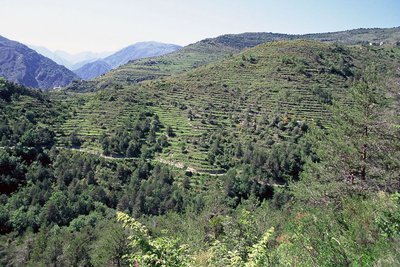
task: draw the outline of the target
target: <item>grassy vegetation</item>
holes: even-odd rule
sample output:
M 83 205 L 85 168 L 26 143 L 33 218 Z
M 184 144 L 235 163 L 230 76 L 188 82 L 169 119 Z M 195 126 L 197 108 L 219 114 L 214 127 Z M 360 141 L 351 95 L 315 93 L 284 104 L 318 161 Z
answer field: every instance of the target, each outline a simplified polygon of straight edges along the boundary
M 205 153 L 196 143 L 201 143 L 202 136 L 209 136 L 220 128 L 238 134 L 241 140 L 251 140 L 249 128 L 256 130 L 257 123 L 264 116 L 278 115 L 296 120 L 307 121 L 326 121 L 329 115 L 324 107 L 331 99 L 336 98 L 343 94 L 351 84 L 358 71 L 371 62 L 378 62 L 388 67 L 393 61 L 393 57 L 399 59 L 398 54 L 390 50 L 365 47 L 344 48 L 339 46 L 306 41 L 270 43 L 251 49 L 220 62 L 196 69 L 180 75 L 160 80 L 141 83 L 141 88 L 156 98 L 159 108 L 153 107 L 165 125 L 170 125 L 181 132 L 177 136 L 172 144 L 173 156 L 164 154 L 167 158 L 183 160 L 183 163 L 200 169 L 204 163 Z M 385 73 L 388 77 L 392 76 L 396 65 L 392 65 L 391 72 Z M 184 143 L 188 153 L 182 155 L 181 147 Z
M 69 104 L 71 116 L 60 126 L 60 132 L 67 136 L 74 132 L 85 141 L 82 147 L 99 151 L 98 138 L 104 133 L 109 134 L 130 116 L 135 116 L 140 108 L 148 108 L 158 115 L 162 124 L 166 127 L 170 125 L 177 135 L 169 137 L 170 146 L 156 157 L 164 161 L 200 172 L 217 173 L 225 172 L 221 168 L 209 163 L 207 159 L 208 139 L 216 132 L 224 131 L 240 140 L 243 145 L 250 140 L 260 138 L 255 134 L 259 122 L 266 117 L 271 118 L 275 116 L 289 120 L 314 122 L 327 121 L 329 116 L 325 106 L 345 93 L 360 71 L 369 64 L 377 63 L 389 82 L 395 75 L 395 67 L 399 59 L 399 48 L 360 46 L 345 47 L 333 44 L 299 40 L 267 43 L 245 51 L 239 54 L 231 55 L 218 62 L 179 74 L 137 84 L 119 83 L 118 79 L 101 91 L 83 94 L 69 92 L 56 93 L 52 96 Z M 165 65 L 182 71 L 192 68 L 177 61 L 173 63 L 166 61 Z M 201 54 L 191 54 L 186 51 L 191 49 L 190 45 L 179 52 L 182 56 L 196 55 L 201 58 Z M 181 58 L 171 54 L 157 59 L 164 60 L 166 56 L 174 59 Z M 200 42 L 208 48 L 210 43 Z M 123 71 L 128 65 L 115 71 Z M 205 48 L 204 53 L 211 52 Z M 171 69 L 165 69 L 169 74 Z M 166 133 L 164 127 L 162 135 Z M 110 72 L 111 77 L 116 77 Z

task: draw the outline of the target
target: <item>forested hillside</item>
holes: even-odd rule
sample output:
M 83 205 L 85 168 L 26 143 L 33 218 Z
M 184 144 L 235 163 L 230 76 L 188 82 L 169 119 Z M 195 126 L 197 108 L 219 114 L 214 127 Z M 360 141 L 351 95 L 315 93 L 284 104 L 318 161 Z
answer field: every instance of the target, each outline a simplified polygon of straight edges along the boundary
M 315 266 L 396 266 L 400 264 L 400 120 L 399 112 L 400 48 L 393 43 L 382 46 L 350 45 L 301 40 L 265 42 L 266 35 L 260 39 L 243 35 L 243 42 L 232 44 L 229 36 L 203 41 L 166 56 L 140 61 L 147 66 L 142 69 L 135 60 L 92 83 L 74 84 L 67 89 L 44 93 L 0 80 L 0 265 L 9 266 Z

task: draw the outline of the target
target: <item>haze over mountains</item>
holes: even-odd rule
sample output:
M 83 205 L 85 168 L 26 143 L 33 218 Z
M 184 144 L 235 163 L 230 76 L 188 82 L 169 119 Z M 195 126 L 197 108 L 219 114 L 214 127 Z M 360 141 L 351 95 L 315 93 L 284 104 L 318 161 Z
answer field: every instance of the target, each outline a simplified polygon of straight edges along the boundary
M 4 37 L 0 36 L 0 75 L 11 81 L 30 87 L 45 89 L 51 89 L 55 87 L 60 87 L 68 85 L 73 80 L 78 78 L 78 76 L 63 66 L 56 63 L 50 59 L 39 54 L 25 45 L 8 39 Z
M 106 57 L 112 54 L 114 52 L 102 52 L 98 53 L 89 51 L 81 52 L 76 54 L 72 54 L 61 50 L 52 51 L 45 47 L 41 46 L 31 45 L 27 45 L 32 49 L 41 54 L 49 58 L 57 63 L 66 67 L 71 70 L 74 70 L 79 68 L 87 63 L 97 60 L 101 58 Z
M 53 52 L 46 48 L 41 46 L 30 45 L 30 47 L 39 53 L 51 59 L 57 63 L 66 67 L 74 72 L 81 78 L 87 80 L 97 77 L 115 68 L 128 62 L 128 61 L 142 58 L 159 56 L 173 52 L 181 48 L 181 46 L 156 42 L 139 42 L 124 48 L 115 52 L 109 52 L 97 53 L 88 51 L 75 54 L 70 54 L 70 53 L 58 50 Z
M 99 76 L 111 70 L 132 60 L 150 57 L 154 57 L 170 53 L 176 51 L 182 47 L 177 45 L 171 44 L 167 44 L 155 42 L 140 42 L 122 49 L 111 55 L 102 59 L 92 62 L 86 64 L 79 68 L 73 71 L 84 80 L 88 80 Z

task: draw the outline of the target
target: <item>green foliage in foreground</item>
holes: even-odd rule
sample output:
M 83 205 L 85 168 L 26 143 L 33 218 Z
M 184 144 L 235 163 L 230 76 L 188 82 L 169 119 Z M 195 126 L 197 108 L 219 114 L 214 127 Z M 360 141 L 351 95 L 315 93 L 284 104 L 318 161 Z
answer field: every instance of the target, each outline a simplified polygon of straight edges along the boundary
M 188 258 L 186 254 L 186 250 L 184 246 L 179 246 L 176 240 L 161 237 L 155 238 L 151 238 L 148 233 L 148 231 L 145 226 L 121 212 L 117 212 L 117 220 L 123 223 L 123 227 L 128 229 L 132 232 L 129 238 L 129 246 L 133 253 L 131 254 L 127 254 L 126 257 L 131 264 L 132 265 L 161 267 L 174 266 L 180 267 L 181 266 L 188 266 Z
M 125 228 L 131 229 L 129 240 L 130 253 L 124 255 L 132 265 L 147 266 L 237 266 L 249 267 L 262 266 L 370 266 L 376 264 L 381 265 L 396 266 L 400 261 L 397 247 L 400 243 L 399 226 L 400 194 L 388 195 L 382 192 L 365 198 L 349 197 L 341 199 L 342 206 L 338 207 L 330 204 L 318 207 L 306 207 L 302 204 L 298 203 L 289 208 L 290 214 L 286 213 L 280 219 L 279 230 L 272 227 L 258 238 L 254 239 L 248 246 L 243 246 L 244 242 L 252 236 L 252 224 L 256 223 L 256 218 L 245 211 L 246 216 L 241 216 L 242 235 L 238 236 L 226 232 L 223 238 L 215 240 L 203 251 L 191 254 L 189 246 L 180 244 L 173 238 L 167 238 L 164 233 L 162 237 L 151 237 L 144 226 L 124 213 L 117 213 L 118 221 L 122 222 Z M 228 231 L 228 225 L 223 225 L 224 231 Z M 389 219 L 391 228 L 386 228 Z

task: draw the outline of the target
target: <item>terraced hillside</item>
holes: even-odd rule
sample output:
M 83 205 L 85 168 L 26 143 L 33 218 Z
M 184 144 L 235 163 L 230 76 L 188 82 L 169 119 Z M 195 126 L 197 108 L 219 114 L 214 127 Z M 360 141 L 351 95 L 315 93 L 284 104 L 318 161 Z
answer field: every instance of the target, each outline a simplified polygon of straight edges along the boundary
M 106 74 L 92 82 L 75 83 L 71 88 L 77 90 L 87 90 L 94 87 L 103 88 L 115 84 L 129 84 L 177 74 L 220 60 L 230 55 L 266 42 L 285 40 L 314 40 L 324 42 L 351 45 L 361 44 L 366 45 L 372 44 L 379 46 L 381 43 L 385 45 L 396 45 L 400 40 L 400 27 L 387 29 L 360 29 L 338 32 L 298 35 L 294 35 L 274 33 L 253 33 L 233 34 L 223 35 L 216 38 L 211 38 L 189 45 L 178 51 L 164 56 L 134 60 Z
M 120 89 L 106 91 L 102 91 L 95 93 L 78 94 L 64 91 L 52 92 L 51 97 L 54 101 L 61 102 L 68 110 L 67 119 L 64 124 L 59 127 L 57 136 L 60 144 L 64 143 L 63 138 L 75 134 L 84 141 L 83 147 L 89 147 L 96 150 L 100 149 L 98 142 L 99 137 L 103 134 L 111 133 L 125 122 L 129 118 L 135 118 L 147 105 L 143 92 L 137 92 Z
M 39 150 L 53 146 L 55 142 L 54 138 L 55 134 L 55 129 L 60 129 L 60 125 L 64 123 L 66 118 L 64 112 L 68 107 L 60 103 L 53 101 L 47 94 L 37 90 L 31 89 L 12 83 L 0 78 L 0 148 L 15 148 L 29 154 L 29 150 L 23 150 L 23 147 L 30 147 Z M 63 135 L 62 131 L 58 130 L 59 135 Z
M 233 136 L 243 144 L 257 135 L 257 130 L 262 120 L 271 120 L 277 117 L 281 120 L 300 121 L 327 120 L 325 105 L 331 103 L 332 99 L 341 95 L 351 84 L 358 71 L 375 62 L 382 67 L 381 71 L 388 77 L 395 77 L 395 71 L 399 61 L 399 48 L 367 47 L 358 46 L 346 47 L 312 41 L 288 41 L 267 43 L 248 50 L 240 54 L 230 56 L 219 62 L 177 75 L 140 83 L 108 86 L 106 90 L 81 96 L 86 99 L 75 108 L 76 114 L 62 126 L 65 132 L 77 131 L 79 135 L 96 143 L 96 138 L 103 132 L 107 132 L 140 106 L 145 106 L 155 112 L 163 125 L 172 127 L 175 134 L 169 137 L 170 146 L 158 157 L 164 161 L 184 168 L 189 167 L 200 172 L 222 172 L 221 166 L 213 166 L 207 159 L 210 138 L 217 132 L 229 136 Z
M 389 66 L 395 56 L 399 60 L 398 54 L 389 50 L 358 47 L 346 48 L 339 46 L 309 41 L 292 41 L 290 42 L 275 42 L 261 45 L 218 63 L 212 64 L 181 75 L 142 84 L 144 88 L 158 98 L 160 119 L 182 131 L 184 135 L 178 136 L 176 143 L 181 145 L 173 146 L 171 155 L 165 155 L 168 159 L 190 163 L 199 168 L 204 168 L 201 164 L 197 165 L 194 163 L 205 159 L 203 149 L 196 144 L 202 143 L 203 134 L 210 136 L 214 132 L 228 129 L 238 135 L 241 140 L 250 140 L 257 131 L 258 124 L 265 117 L 272 118 L 274 113 L 293 120 L 308 121 L 326 120 L 328 115 L 325 108 L 325 104 L 329 104 L 333 99 L 342 95 L 351 84 L 358 71 L 366 66 L 375 62 Z M 168 109 L 172 109 L 186 119 L 186 122 L 180 122 Z M 395 65 L 391 70 L 384 70 L 388 76 L 394 76 Z M 185 144 L 186 150 L 192 153 L 182 153 L 181 144 Z

